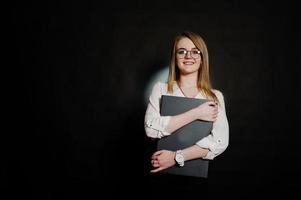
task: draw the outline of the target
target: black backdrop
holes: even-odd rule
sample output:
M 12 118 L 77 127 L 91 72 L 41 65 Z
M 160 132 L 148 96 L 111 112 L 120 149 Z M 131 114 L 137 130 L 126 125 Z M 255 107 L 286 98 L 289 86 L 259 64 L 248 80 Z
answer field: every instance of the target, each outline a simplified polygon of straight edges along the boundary
M 3 179 L 11 197 L 17 196 L 28 197 L 32 199 L 97 199 L 105 194 L 114 195 L 138 195 L 138 187 L 156 189 L 156 186 L 146 186 L 145 177 L 149 169 L 150 144 L 145 136 L 143 125 L 145 107 L 143 95 L 148 82 L 153 74 L 167 65 L 169 50 L 174 35 L 184 30 L 190 30 L 200 33 L 207 43 L 210 57 L 210 73 L 213 86 L 224 93 L 230 129 L 230 143 L 228 149 L 210 164 L 210 194 L 214 197 L 225 196 L 245 199 L 262 194 L 275 196 L 279 194 L 289 195 L 298 192 L 300 172 L 296 161 L 300 158 L 299 143 L 300 136 L 297 132 L 297 119 L 295 115 L 300 109 L 297 98 L 299 86 L 297 63 L 297 35 L 296 5 L 288 2 L 276 3 L 264 3 L 260 1 L 250 1 L 242 3 L 238 1 L 210 2 L 206 1 L 170 1 L 164 2 L 156 1 L 123 3 L 83 2 L 50 2 L 44 3 L 34 2 L 13 4 L 10 17 L 12 26 L 13 58 L 11 62 L 14 67 L 13 88 L 10 92 L 16 111 L 12 114 L 13 124 L 11 133 L 8 138 L 4 164 L 2 170 Z

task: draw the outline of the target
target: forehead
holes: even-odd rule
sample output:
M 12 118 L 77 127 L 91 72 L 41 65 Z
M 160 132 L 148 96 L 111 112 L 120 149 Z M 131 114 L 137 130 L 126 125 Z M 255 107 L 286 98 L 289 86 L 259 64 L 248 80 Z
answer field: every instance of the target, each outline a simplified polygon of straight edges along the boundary
M 182 48 L 189 49 L 196 48 L 196 46 L 194 44 L 189 38 L 185 37 L 183 38 L 181 38 L 178 42 L 176 46 L 177 49 Z

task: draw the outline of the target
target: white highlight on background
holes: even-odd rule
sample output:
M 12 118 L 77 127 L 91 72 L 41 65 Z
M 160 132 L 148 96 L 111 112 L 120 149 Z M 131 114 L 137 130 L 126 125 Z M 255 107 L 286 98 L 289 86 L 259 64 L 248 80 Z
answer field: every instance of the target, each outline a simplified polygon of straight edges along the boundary
M 168 74 L 168 66 L 165 67 L 157 72 L 153 75 L 148 83 L 147 83 L 144 95 L 145 103 L 147 106 L 149 99 L 149 97 L 152 91 L 152 89 L 156 82 L 160 81 L 163 82 L 167 82 Z

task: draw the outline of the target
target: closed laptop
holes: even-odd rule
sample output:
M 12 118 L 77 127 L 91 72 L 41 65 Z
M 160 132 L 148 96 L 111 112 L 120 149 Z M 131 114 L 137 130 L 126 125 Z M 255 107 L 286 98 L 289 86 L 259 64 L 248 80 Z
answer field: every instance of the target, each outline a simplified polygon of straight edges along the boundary
M 211 132 L 213 124 L 212 122 L 204 121 L 200 120 L 196 120 L 188 124 L 187 124 L 174 132 L 170 135 L 162 138 L 157 141 L 157 150 L 162 150 L 162 149 L 175 151 L 181 149 L 189 147 L 195 144 L 204 137 L 208 136 Z M 167 95 L 162 95 L 161 99 L 160 112 L 161 116 L 172 116 L 180 114 L 198 106 L 209 100 L 207 99 L 200 99 L 184 97 L 173 96 Z M 209 161 L 200 158 L 192 160 L 186 161 L 183 167 L 174 166 L 170 168 L 161 171 L 161 173 L 175 174 L 179 175 L 199 177 L 207 177 L 208 173 Z

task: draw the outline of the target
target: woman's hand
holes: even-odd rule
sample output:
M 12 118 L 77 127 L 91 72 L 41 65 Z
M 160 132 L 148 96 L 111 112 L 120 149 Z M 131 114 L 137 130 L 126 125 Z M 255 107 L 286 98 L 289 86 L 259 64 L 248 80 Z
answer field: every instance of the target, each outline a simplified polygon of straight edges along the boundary
M 218 114 L 218 104 L 213 101 L 209 101 L 202 104 L 194 109 L 197 120 L 198 119 L 206 121 L 212 121 L 212 122 L 216 121 Z
M 151 170 L 152 173 L 157 172 L 168 168 L 173 166 L 176 163 L 174 157 L 175 159 L 175 152 L 173 151 L 165 150 L 161 150 L 154 153 L 151 158 L 151 162 L 152 166 L 156 169 Z

